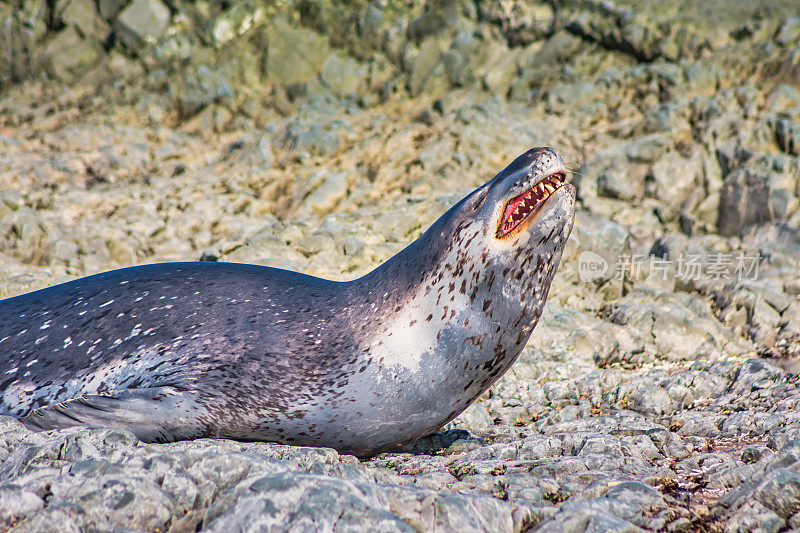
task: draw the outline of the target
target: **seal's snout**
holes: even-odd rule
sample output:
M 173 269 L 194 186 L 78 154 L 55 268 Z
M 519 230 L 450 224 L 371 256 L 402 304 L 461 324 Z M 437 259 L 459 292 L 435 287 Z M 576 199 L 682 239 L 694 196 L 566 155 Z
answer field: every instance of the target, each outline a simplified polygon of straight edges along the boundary
M 499 175 L 504 177 L 501 182 L 506 189 L 503 207 L 498 222 L 496 233 L 497 239 L 503 239 L 528 225 L 533 215 L 539 211 L 548 199 L 566 184 L 566 169 L 559 155 L 549 147 L 539 147 L 530 150 L 520 156 Z
M 546 176 L 524 192 L 508 200 L 504 208 L 497 232 L 497 237 L 502 238 L 514 231 L 528 216 L 539 209 L 555 192 L 565 184 L 565 174 L 558 172 Z

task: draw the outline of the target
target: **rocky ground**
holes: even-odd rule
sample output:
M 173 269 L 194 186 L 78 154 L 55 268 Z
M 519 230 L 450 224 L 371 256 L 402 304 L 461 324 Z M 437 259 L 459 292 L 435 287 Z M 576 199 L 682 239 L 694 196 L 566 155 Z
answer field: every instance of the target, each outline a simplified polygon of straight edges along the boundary
M 521 359 L 485 396 L 447 427 L 404 451 L 361 460 L 325 449 L 208 440 L 162 445 L 141 444 L 128 432 L 88 428 L 33 434 L 12 419 L 0 418 L 0 529 L 18 531 L 374 530 L 459 531 L 783 531 L 800 529 L 800 10 L 794 2 L 690 1 L 417 2 L 339 3 L 320 1 L 51 0 L 0 4 L 0 298 L 111 268 L 164 260 L 225 260 L 274 265 L 337 279 L 358 277 L 401 249 L 462 196 L 531 146 L 553 145 L 570 165 L 579 196 L 577 221 L 543 317 Z

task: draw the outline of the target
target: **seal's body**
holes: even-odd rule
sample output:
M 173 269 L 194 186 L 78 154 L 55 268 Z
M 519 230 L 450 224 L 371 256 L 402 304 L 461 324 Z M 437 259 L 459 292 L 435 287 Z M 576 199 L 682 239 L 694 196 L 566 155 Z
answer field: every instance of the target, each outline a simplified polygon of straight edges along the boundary
M 29 428 L 48 429 L 80 424 L 127 428 L 148 442 L 211 436 L 333 447 L 343 452 L 368 455 L 396 447 L 431 432 L 456 416 L 512 365 L 526 343 L 540 315 L 573 220 L 574 189 L 564 182 L 565 169 L 559 157 L 549 148 L 532 149 L 444 214 L 424 235 L 372 272 L 352 282 L 340 283 L 273 268 L 231 263 L 165 263 L 112 271 L 0 301 L 0 413 L 20 417 Z

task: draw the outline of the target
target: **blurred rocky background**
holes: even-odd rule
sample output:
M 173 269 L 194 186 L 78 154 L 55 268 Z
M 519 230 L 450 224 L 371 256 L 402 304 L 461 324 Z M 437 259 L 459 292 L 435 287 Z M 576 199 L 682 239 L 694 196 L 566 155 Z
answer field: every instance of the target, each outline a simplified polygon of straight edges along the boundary
M 273 265 L 336 279 L 357 278 L 400 250 L 461 197 L 531 146 L 550 145 L 564 156 L 579 194 L 577 221 L 543 317 L 519 362 L 484 397 L 449 426 L 403 451 L 364 461 L 329 450 L 217 441 L 145 446 L 127 432 L 84 428 L 34 435 L 9 418 L 0 419 L 0 529 L 18 531 L 140 530 L 621 531 L 786 531 L 800 528 L 800 37 L 800 8 L 796 1 L 708 0 L 395 1 L 265 0 L 7 0 L 0 5 L 0 298 L 112 268 L 164 260 L 227 260 Z

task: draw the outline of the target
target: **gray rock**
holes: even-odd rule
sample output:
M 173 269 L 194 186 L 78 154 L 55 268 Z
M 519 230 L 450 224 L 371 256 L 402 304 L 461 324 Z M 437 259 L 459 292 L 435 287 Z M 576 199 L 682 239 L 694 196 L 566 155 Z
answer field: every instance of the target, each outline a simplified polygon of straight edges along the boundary
M 0 524 L 7 528 L 12 526 L 28 516 L 32 515 L 44 508 L 45 502 L 35 493 L 13 484 L 0 485 Z
M 134 54 L 139 52 L 143 46 L 154 43 L 164 35 L 170 22 L 170 11 L 160 0 L 133 0 L 117 16 L 114 27 L 119 41 L 125 49 Z
M 641 187 L 632 187 L 627 178 L 627 173 L 625 168 L 609 168 L 597 176 L 597 195 L 626 201 L 630 201 L 640 197 L 642 193 Z
M 763 154 L 744 154 L 745 162 L 725 176 L 720 198 L 718 224 L 720 234 L 727 236 L 736 234 L 756 223 L 786 218 L 797 208 L 796 189 L 798 170 L 792 165 L 787 165 L 782 157 Z M 736 164 L 735 159 L 731 164 Z
M 267 17 L 267 12 L 263 6 L 249 2 L 242 2 L 234 4 L 228 9 L 222 11 L 215 16 L 209 25 L 210 27 L 210 39 L 215 46 L 219 47 L 227 43 L 244 34 L 252 29 L 261 25 Z
M 627 404 L 631 410 L 645 414 L 658 415 L 670 414 L 675 411 L 677 404 L 670 396 L 669 392 L 662 387 L 656 386 L 651 386 L 647 387 L 636 387 L 627 398 Z
M 576 222 L 571 239 L 575 240 L 578 250 L 582 253 L 587 251 L 600 256 L 603 261 L 602 268 L 587 281 L 596 281 L 601 282 L 611 280 L 618 277 L 619 269 L 624 261 L 626 256 L 630 256 L 631 251 L 630 244 L 630 233 L 626 228 L 607 219 L 584 212 L 579 212 L 576 216 Z
M 800 39 L 800 17 L 796 16 L 788 16 L 783 23 L 775 37 L 775 41 L 779 44 L 786 46 Z
M 774 366 L 765 361 L 758 359 L 749 359 L 740 366 L 729 389 L 729 393 L 736 395 L 745 395 L 751 392 L 755 385 L 763 386 L 764 382 L 776 381 L 783 373 L 780 368 Z
M 358 62 L 354 58 L 345 56 L 339 52 L 334 52 L 326 59 L 321 68 L 321 80 L 334 94 L 340 97 L 353 96 L 361 94 L 365 88 L 368 73 L 367 66 Z
M 58 34 L 51 40 L 44 53 L 45 60 L 48 65 L 49 72 L 58 79 L 65 81 L 70 81 L 83 74 L 88 68 L 96 66 L 101 57 L 102 50 L 99 42 L 94 41 L 90 38 L 86 38 L 81 35 L 74 25 L 70 25 Z
M 775 121 L 775 134 L 778 145 L 780 149 L 789 154 L 796 156 L 800 155 L 800 125 L 788 119 L 779 119 Z
M 509 49 L 502 45 L 493 45 L 496 46 L 495 50 L 487 53 L 488 59 L 487 68 L 481 69 L 480 78 L 483 85 L 490 94 L 503 97 L 507 95 L 512 84 L 517 79 L 519 72 L 519 61 L 520 49 Z
M 130 0 L 98 0 L 97 7 L 100 14 L 104 19 L 110 22 L 114 19 Z
M 643 339 L 645 350 L 657 357 L 664 357 L 670 360 L 693 360 L 700 354 L 713 358 L 720 354 L 720 349 L 733 350 L 741 350 L 731 332 L 722 327 L 707 304 L 697 297 L 640 289 L 614 301 L 610 317 L 613 322 L 627 327 L 636 332 L 645 332 Z
M 544 4 L 533 4 L 526 2 L 513 2 L 512 4 L 504 6 L 494 3 L 488 3 L 481 6 L 482 16 L 499 25 L 503 30 L 503 34 L 509 42 L 515 45 L 523 45 L 550 35 L 555 24 L 555 12 L 552 6 Z
M 214 69 L 202 64 L 198 69 L 186 72 L 177 83 L 170 87 L 171 98 L 176 102 L 179 113 L 184 118 L 188 118 L 197 114 L 200 110 L 213 103 L 230 101 L 234 95 L 230 82 L 226 75 L 218 69 Z
M 457 417 L 452 422 L 453 426 L 457 428 L 462 428 L 468 431 L 473 432 L 492 426 L 494 422 L 486 407 L 480 403 L 476 403 L 471 405 Z
M 98 17 L 98 11 L 95 3 L 91 0 L 70 0 L 67 5 L 61 13 L 61 17 L 64 23 L 75 27 L 83 37 L 91 39 L 98 43 L 102 41 L 106 37 L 107 27 L 103 21 Z
M 0 238 L 4 244 L 4 252 L 17 255 L 22 261 L 35 263 L 45 261 L 49 258 L 52 237 L 50 228 L 46 224 L 42 216 L 37 212 L 29 208 L 20 208 L 0 222 Z
M 279 527 L 300 529 L 349 530 L 358 528 L 367 522 L 378 531 L 414 531 L 411 527 L 390 511 L 388 498 L 376 487 L 315 475 L 291 473 L 280 473 L 243 480 L 236 489 L 241 495 L 234 505 L 205 524 L 207 531 L 257 531 Z
M 666 213 L 670 213 L 672 217 L 676 216 L 680 206 L 696 188 L 702 178 L 702 163 L 698 153 L 691 158 L 685 158 L 673 151 L 661 157 L 652 167 L 651 174 L 654 186 L 651 192 L 652 196 L 664 202 Z
M 317 214 L 328 213 L 346 196 L 347 190 L 347 173 L 343 172 L 326 174 L 317 185 L 304 199 L 301 208 L 304 212 L 308 212 Z
M 408 22 L 408 36 L 410 40 L 419 43 L 427 37 L 437 34 L 447 27 L 448 21 L 444 13 L 438 10 L 431 10 Z
M 73 242 L 66 240 L 58 240 L 53 244 L 52 259 L 67 265 L 78 266 L 79 262 L 80 247 Z
M 297 152 L 308 152 L 318 155 L 327 155 L 333 153 L 338 149 L 340 141 L 336 131 L 327 130 L 315 124 L 296 124 L 288 127 L 285 134 L 284 141 L 289 148 Z
M 785 519 L 789 518 L 800 510 L 800 474 L 784 468 L 778 468 L 770 472 L 769 476 L 760 483 L 755 492 L 756 499 L 763 505 Z
M 409 93 L 413 96 L 419 95 L 424 89 L 428 81 L 439 66 L 442 56 L 442 48 L 438 39 L 431 37 L 421 43 L 414 59 L 408 78 L 408 87 Z
M 797 112 L 800 111 L 800 90 L 795 86 L 784 84 L 780 84 L 767 96 L 766 109 L 770 112 L 778 114 L 796 115 Z
M 276 17 L 267 31 L 268 44 L 266 62 L 266 75 L 271 82 L 281 86 L 307 82 L 310 78 L 320 73 L 323 63 L 330 53 L 328 41 L 326 37 L 306 28 L 298 28 L 291 24 L 284 17 Z

